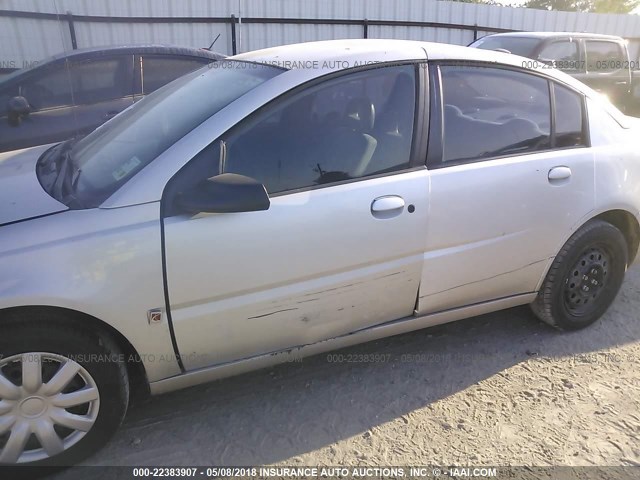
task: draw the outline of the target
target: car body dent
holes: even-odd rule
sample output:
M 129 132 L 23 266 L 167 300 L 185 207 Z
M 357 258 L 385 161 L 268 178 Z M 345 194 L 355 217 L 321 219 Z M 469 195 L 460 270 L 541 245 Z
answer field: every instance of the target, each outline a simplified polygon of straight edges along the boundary
M 168 323 L 148 324 L 147 310 L 165 307 L 160 240 L 159 203 L 119 209 L 72 210 L 59 214 L 1 227 L 0 258 L 0 311 L 6 308 L 26 306 L 42 306 L 61 307 L 90 315 L 112 326 L 128 340 L 140 355 L 150 382 L 179 373 L 179 369 L 172 346 Z M 144 276 L 136 275 L 144 271 Z

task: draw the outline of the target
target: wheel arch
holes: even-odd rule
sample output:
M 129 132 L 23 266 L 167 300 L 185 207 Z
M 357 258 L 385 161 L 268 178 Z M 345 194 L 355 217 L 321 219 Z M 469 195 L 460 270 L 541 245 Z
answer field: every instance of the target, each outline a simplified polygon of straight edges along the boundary
M 624 236 L 628 247 L 628 258 L 629 264 L 632 264 L 637 254 L 640 243 L 640 225 L 637 219 L 633 214 L 626 210 L 616 209 L 601 213 L 591 219 L 599 219 L 611 224 L 620 230 Z
M 57 314 L 50 322 L 68 325 L 72 325 L 89 333 L 96 333 L 108 336 L 118 345 L 127 360 L 126 366 L 129 377 L 131 392 L 131 401 L 145 400 L 150 394 L 149 383 L 146 370 L 138 352 L 122 333 L 107 323 L 89 314 L 68 308 L 44 305 L 35 305 L 31 306 L 19 306 L 0 309 L 0 327 L 8 323 L 16 323 L 35 322 L 32 319 L 53 312 Z M 64 320 L 59 319 L 64 316 Z

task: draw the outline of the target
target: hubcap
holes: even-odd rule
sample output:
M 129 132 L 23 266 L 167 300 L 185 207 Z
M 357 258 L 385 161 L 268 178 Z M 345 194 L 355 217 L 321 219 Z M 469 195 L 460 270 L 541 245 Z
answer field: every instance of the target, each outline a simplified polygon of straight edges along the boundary
M 582 316 L 592 311 L 596 307 L 598 298 L 605 289 L 609 278 L 608 274 L 610 265 L 610 256 L 605 249 L 598 247 L 589 247 L 581 256 L 570 271 L 565 281 L 564 296 L 565 306 L 570 313 L 576 316 Z
M 90 431 L 96 420 L 99 408 L 99 394 L 97 386 L 90 374 L 79 364 L 68 358 L 56 354 L 40 352 L 33 352 L 11 356 L 0 361 L 0 464 L 26 463 L 45 459 L 63 452 L 79 441 Z

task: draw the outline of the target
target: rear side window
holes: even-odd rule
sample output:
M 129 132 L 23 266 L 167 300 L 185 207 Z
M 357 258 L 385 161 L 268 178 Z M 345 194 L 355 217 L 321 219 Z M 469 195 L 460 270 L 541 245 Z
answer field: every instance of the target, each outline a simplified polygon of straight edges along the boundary
M 142 58 L 142 90 L 144 94 L 148 94 L 183 75 L 203 66 L 208 63 L 207 59 L 191 58 L 187 57 L 181 58 L 177 57 L 154 55 L 144 55 Z
M 442 66 L 441 71 L 444 114 L 443 151 L 443 163 L 461 163 L 505 155 L 514 155 L 542 150 L 550 148 L 550 124 L 551 114 L 548 82 L 543 78 L 530 74 L 503 69 L 479 66 Z
M 555 106 L 555 147 L 563 148 L 586 145 L 586 139 L 584 133 L 583 123 L 584 119 L 583 110 L 583 99 L 581 95 L 563 86 L 554 83 L 553 87 Z
M 579 62 L 578 43 L 567 40 L 565 41 L 556 41 L 545 46 L 539 53 L 538 58 L 541 61 L 551 63 L 556 68 L 567 71 L 572 71 L 579 70 L 580 65 Z
M 615 42 L 607 41 L 602 41 L 588 40 L 586 43 L 587 71 L 594 72 L 613 71 L 622 68 L 623 64 L 626 60 L 622 46 Z

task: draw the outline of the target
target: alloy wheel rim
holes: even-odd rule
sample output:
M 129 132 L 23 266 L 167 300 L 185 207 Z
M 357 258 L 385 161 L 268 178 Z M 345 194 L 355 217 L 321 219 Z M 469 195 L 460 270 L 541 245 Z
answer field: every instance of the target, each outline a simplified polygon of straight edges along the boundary
M 79 441 L 91 430 L 97 418 L 100 404 L 100 395 L 94 379 L 80 364 L 71 359 L 57 354 L 42 352 L 30 352 L 11 356 L 0 360 L 0 464 L 28 463 L 49 458 L 69 449 Z
M 564 291 L 564 300 L 565 306 L 569 313 L 575 316 L 582 316 L 591 312 L 596 308 L 598 299 L 607 286 L 610 278 L 609 271 L 611 264 L 610 255 L 606 249 L 598 246 L 592 246 L 585 250 L 570 270 L 565 282 Z

